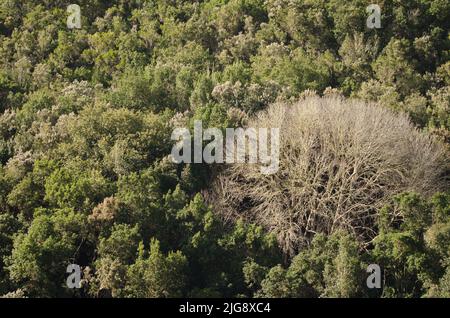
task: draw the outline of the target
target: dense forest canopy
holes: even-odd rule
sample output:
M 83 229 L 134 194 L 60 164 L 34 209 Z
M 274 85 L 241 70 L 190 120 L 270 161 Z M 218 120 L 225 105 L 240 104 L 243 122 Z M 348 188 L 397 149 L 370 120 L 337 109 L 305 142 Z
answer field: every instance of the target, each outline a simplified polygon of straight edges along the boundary
M 381 28 L 367 28 L 368 7 L 372 0 L 194 0 L 79 0 L 81 28 L 67 27 L 69 0 L 0 0 L 0 295 L 12 297 L 450 297 L 450 206 L 448 153 L 450 141 L 450 2 L 446 0 L 380 0 Z M 248 167 L 206 164 L 174 164 L 170 159 L 172 146 L 171 133 L 177 127 L 192 127 L 195 120 L 202 120 L 205 126 L 222 128 L 275 124 L 277 112 L 291 112 L 289 122 L 279 120 L 286 142 L 281 146 L 281 169 L 276 175 L 254 177 Z M 384 273 L 382 289 L 366 288 L 367 265 L 378 264 Z M 83 270 L 81 288 L 70 289 L 66 283 L 67 265 L 76 264 Z

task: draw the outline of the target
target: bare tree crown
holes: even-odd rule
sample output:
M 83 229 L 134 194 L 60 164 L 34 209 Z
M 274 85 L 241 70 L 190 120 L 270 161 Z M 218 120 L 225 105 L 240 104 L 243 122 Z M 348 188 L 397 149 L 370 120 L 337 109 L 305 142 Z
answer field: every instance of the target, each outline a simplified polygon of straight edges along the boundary
M 280 127 L 280 168 L 276 174 L 264 177 L 258 173 L 257 167 L 246 164 L 229 166 L 219 175 L 209 196 L 218 212 L 227 220 L 242 218 L 256 222 L 275 234 L 287 254 L 293 253 L 301 246 L 307 243 L 315 233 L 331 233 L 339 229 L 345 229 L 355 233 L 362 243 L 370 241 L 376 234 L 375 220 L 378 208 L 394 195 L 404 191 L 413 191 L 426 195 L 449 186 L 443 175 L 448 166 L 447 154 L 443 146 L 415 128 L 405 114 L 397 114 L 382 107 L 357 100 L 347 100 L 337 95 L 321 98 L 313 95 L 291 105 L 280 103 L 273 105 L 249 122 L 250 127 Z

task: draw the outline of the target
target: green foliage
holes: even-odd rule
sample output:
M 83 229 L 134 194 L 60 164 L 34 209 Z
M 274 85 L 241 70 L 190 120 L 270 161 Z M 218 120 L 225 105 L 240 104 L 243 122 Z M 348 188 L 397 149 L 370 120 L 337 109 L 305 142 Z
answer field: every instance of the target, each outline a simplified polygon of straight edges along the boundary
M 341 232 L 337 232 L 328 238 L 322 235 L 316 235 L 309 248 L 301 252 L 293 258 L 289 267 L 285 269 L 279 265 L 270 269 L 266 276 L 261 283 L 261 288 L 256 295 L 266 297 L 360 297 L 364 281 L 363 278 L 362 262 L 357 243 L 351 235 Z
M 299 48 L 291 51 L 287 47 L 276 44 L 274 44 L 261 48 L 261 52 L 253 58 L 254 72 L 255 81 L 264 83 L 269 80 L 274 80 L 274 81 L 290 90 L 293 94 L 297 95 L 301 92 L 307 89 L 322 91 L 331 84 L 332 67 L 334 59 L 330 52 L 310 56 L 303 50 Z
M 380 1 L 383 29 L 373 30 L 366 28 L 366 1 L 281 0 L 129 1 L 80 0 L 82 29 L 70 30 L 66 25 L 68 1 L 1 0 L 0 11 L 0 295 L 48 297 L 99 297 L 109 295 L 116 297 L 297 297 L 412 296 L 449 297 L 450 249 L 449 195 L 440 193 L 428 198 L 409 193 L 394 199 L 391 204 L 378 211 L 379 223 L 373 231 L 376 238 L 370 246 L 359 246 L 353 233 L 337 233 L 327 238 L 318 232 L 310 246 L 291 259 L 282 254 L 274 236 L 246 219 L 230 223 L 216 216 L 214 202 L 205 203 L 205 194 L 214 180 L 217 168 L 205 165 L 177 165 L 168 160 L 173 143 L 170 138 L 174 127 L 192 127 L 194 119 L 202 119 L 205 125 L 222 128 L 246 125 L 250 116 L 278 101 L 289 102 L 314 91 L 323 95 L 328 86 L 348 96 L 356 96 L 408 114 L 418 127 L 450 143 L 450 39 L 448 31 L 449 3 L 444 0 Z M 381 293 L 366 291 L 364 266 L 377 262 L 382 266 L 385 284 Z M 78 263 L 83 269 L 83 288 L 75 292 L 65 286 L 67 264 Z
M 72 170 L 68 168 L 63 168 L 55 171 L 46 179 L 45 186 L 45 199 L 52 206 L 64 208 L 69 207 L 82 211 L 85 211 L 92 208 L 94 204 L 99 203 L 101 199 L 111 193 L 111 184 L 97 171 L 81 172 L 76 170 Z
M 417 297 L 421 295 L 429 288 L 433 289 L 442 275 L 448 259 L 448 244 L 443 240 L 448 234 L 448 224 L 449 220 L 448 207 L 449 194 L 437 194 L 428 201 L 412 193 L 398 196 L 388 208 L 397 211 L 400 219 L 390 220 L 388 227 L 384 229 L 374 241 L 374 249 L 370 252 L 371 256 L 384 270 L 385 285 L 382 296 L 387 297 Z
M 171 252 L 166 256 L 160 251 L 159 242 L 155 239 L 151 243 L 148 259 L 144 255 L 140 255 L 136 262 L 129 267 L 128 272 L 128 276 L 129 282 L 125 288 L 125 292 L 127 296 L 144 298 L 173 297 L 178 297 L 182 296 L 187 280 L 186 274 L 187 260 L 185 256 L 179 251 L 175 253 Z
M 36 209 L 33 221 L 26 233 L 22 233 L 15 237 L 14 241 L 14 245 L 11 256 L 7 260 L 8 267 L 7 268 L 12 282 L 26 289 L 30 295 L 39 296 L 51 296 L 64 295 L 66 292 L 63 286 L 65 281 L 65 272 L 67 265 L 76 261 L 79 247 L 83 243 L 83 238 L 86 234 L 86 221 L 84 217 L 70 209 L 49 210 L 41 209 Z
M 108 256 L 114 259 L 116 259 L 123 263 L 127 263 L 134 259 L 136 255 L 138 246 L 140 239 L 139 231 L 137 226 L 131 228 L 126 224 L 117 224 L 111 229 L 111 233 L 108 238 L 101 238 L 98 247 L 98 252 L 101 257 Z

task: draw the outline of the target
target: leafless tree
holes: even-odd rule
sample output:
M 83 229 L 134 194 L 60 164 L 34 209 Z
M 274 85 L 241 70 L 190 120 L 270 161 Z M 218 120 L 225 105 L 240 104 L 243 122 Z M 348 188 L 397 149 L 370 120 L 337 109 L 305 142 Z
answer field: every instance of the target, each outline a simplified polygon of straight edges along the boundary
M 368 104 L 358 100 L 346 100 L 337 94 L 326 97 L 308 96 L 293 104 L 275 103 L 248 123 L 250 127 L 280 127 L 280 169 L 274 175 L 261 175 L 258 165 L 242 164 L 228 165 L 218 176 L 211 191 L 206 195 L 209 201 L 223 218 L 230 221 L 240 218 L 257 223 L 276 234 L 281 245 L 287 254 L 292 254 L 300 247 L 308 243 L 315 233 L 331 233 L 339 229 L 346 229 L 356 234 L 362 243 L 368 243 L 376 234 L 375 221 L 378 209 L 394 195 L 404 191 L 414 191 L 425 195 L 448 188 L 447 174 L 449 165 L 448 156 L 444 147 L 429 136 L 415 128 L 405 114 L 398 114 L 374 104 Z

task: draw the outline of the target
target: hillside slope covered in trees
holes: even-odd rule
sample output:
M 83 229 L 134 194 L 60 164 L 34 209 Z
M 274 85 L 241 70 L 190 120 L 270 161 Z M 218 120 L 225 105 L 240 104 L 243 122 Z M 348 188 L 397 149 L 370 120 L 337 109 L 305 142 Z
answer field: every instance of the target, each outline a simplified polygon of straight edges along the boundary
M 7 297 L 445 297 L 450 297 L 450 208 L 448 147 L 450 143 L 450 2 L 446 0 L 380 0 L 382 28 L 366 28 L 368 0 L 312 0 L 80 0 L 81 29 L 69 29 L 66 24 L 71 0 L 0 0 L 0 295 Z M 169 157 L 173 143 L 170 136 L 176 127 L 192 127 L 194 120 L 202 120 L 205 126 L 222 128 L 275 122 L 267 113 L 292 109 L 291 121 L 280 128 L 289 141 L 281 146 L 281 171 L 273 176 L 254 178 L 249 168 L 201 164 L 174 164 Z M 367 289 L 367 265 L 378 264 L 384 272 L 382 289 Z M 82 289 L 68 289 L 66 267 L 76 263 L 83 269 Z

